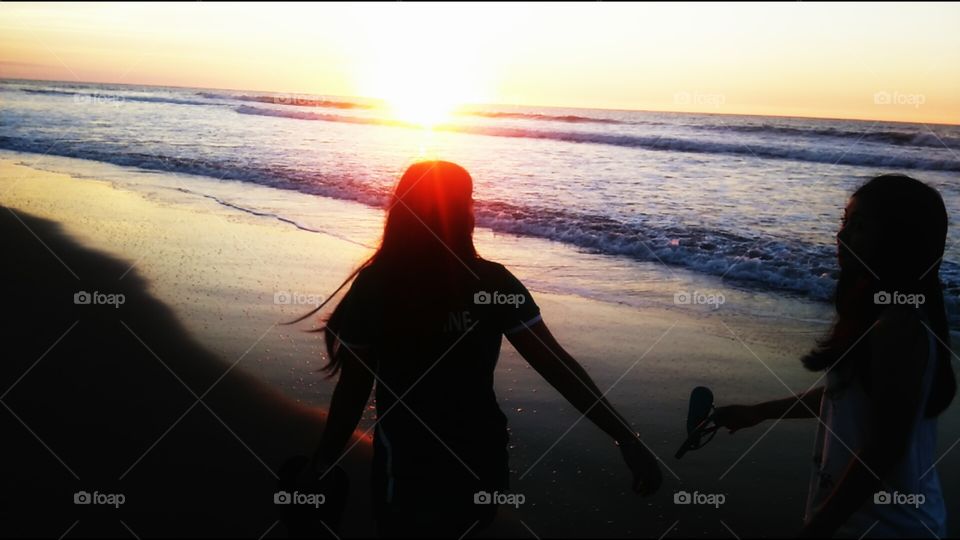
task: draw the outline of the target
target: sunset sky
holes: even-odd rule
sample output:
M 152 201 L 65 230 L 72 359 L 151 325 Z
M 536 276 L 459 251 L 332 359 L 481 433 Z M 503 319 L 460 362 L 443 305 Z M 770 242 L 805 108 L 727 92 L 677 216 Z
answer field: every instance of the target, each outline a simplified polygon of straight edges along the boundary
M 960 124 L 960 4 L 662 4 L 466 5 L 404 4 L 355 5 L 343 4 L 22 4 L 0 3 L 0 77 L 186 86 L 373 97 L 399 102 L 488 103 L 874 119 Z

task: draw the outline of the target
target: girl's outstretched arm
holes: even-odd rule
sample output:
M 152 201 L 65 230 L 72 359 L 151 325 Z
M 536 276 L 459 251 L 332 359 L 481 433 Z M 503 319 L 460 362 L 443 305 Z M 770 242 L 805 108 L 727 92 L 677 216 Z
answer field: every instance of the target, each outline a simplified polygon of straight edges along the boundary
M 313 457 L 313 465 L 316 470 L 322 472 L 339 458 L 350 439 L 368 402 L 374 381 L 374 372 L 369 366 L 366 349 L 350 350 L 343 346 L 339 353 L 344 356 L 339 378 L 333 393 L 326 424 L 320 443 Z
M 751 427 L 765 420 L 785 418 L 815 418 L 819 413 L 824 387 L 816 387 L 801 395 L 749 405 L 733 405 L 718 407 L 714 414 L 714 421 L 718 426 L 728 428 L 731 434 L 743 428 Z
M 627 462 L 634 474 L 634 490 L 644 494 L 653 494 L 663 480 L 655 457 L 639 439 L 626 420 L 616 411 L 580 364 L 557 342 L 541 320 L 524 331 L 516 332 L 507 336 L 511 343 L 535 370 L 580 412 L 617 442 Z

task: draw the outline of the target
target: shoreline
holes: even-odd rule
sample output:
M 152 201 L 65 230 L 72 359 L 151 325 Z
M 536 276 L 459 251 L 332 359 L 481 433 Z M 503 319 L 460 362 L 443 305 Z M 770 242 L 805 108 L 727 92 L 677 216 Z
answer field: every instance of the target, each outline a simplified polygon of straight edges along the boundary
M 500 232 L 479 226 L 474 234 L 478 250 L 516 270 L 532 288 L 545 292 L 577 296 L 590 300 L 642 309 L 655 308 L 698 316 L 728 315 L 780 320 L 789 325 L 820 324 L 826 326 L 832 317 L 832 304 L 798 293 L 734 280 L 725 282 L 717 276 L 692 269 L 668 265 L 655 261 L 639 261 L 627 256 L 599 252 L 553 239 Z M 382 222 L 382 209 L 358 201 L 323 196 L 238 180 L 224 180 L 188 173 L 138 169 L 127 166 L 78 158 L 35 154 L 28 152 L 0 149 L 0 159 L 48 172 L 95 180 L 104 180 L 117 189 L 134 192 L 151 200 L 227 215 L 234 211 L 250 214 L 259 224 L 289 226 L 311 233 L 336 237 L 369 252 L 378 241 Z M 678 305 L 673 295 L 678 291 L 724 295 L 728 301 L 721 306 Z M 643 284 L 637 289 L 607 288 L 606 282 Z M 568 274 L 553 275 L 554 270 L 576 268 Z M 588 268 L 602 269 L 592 274 L 582 274 Z M 218 209 L 207 204 L 210 200 L 223 208 Z M 354 262 L 358 264 L 364 255 L 358 255 Z
M 671 530 L 686 536 L 766 535 L 789 536 L 799 530 L 815 423 L 780 423 L 766 435 L 764 428 L 732 437 L 721 433 L 711 445 L 676 462 L 671 455 L 681 441 L 688 391 L 700 383 L 712 386 L 721 404 L 769 399 L 806 389 L 818 376 L 804 371 L 797 360 L 818 335 L 819 327 L 808 321 L 771 320 L 731 311 L 704 314 L 649 305 L 640 308 L 549 291 L 534 271 L 573 256 L 554 247 L 529 256 L 530 246 L 550 246 L 542 242 L 478 231 L 477 247 L 513 269 L 530 286 L 554 334 L 585 367 L 665 464 L 663 489 L 649 500 L 627 494 L 628 476 L 612 444 L 593 426 L 577 421 L 579 415 L 531 370 L 508 344 L 503 347 L 495 389 L 511 428 L 511 490 L 525 493 L 528 503 L 515 513 L 537 536 L 660 536 Z M 54 253 L 69 249 L 70 241 L 124 261 L 112 275 L 78 270 L 67 255 L 62 261 L 81 277 L 97 276 L 101 293 L 127 286 L 124 282 L 142 276 L 142 286 L 184 327 L 176 332 L 228 365 L 240 357 L 236 372 L 308 410 L 327 405 L 332 384 L 318 377 L 321 344 L 314 334 L 302 334 L 306 322 L 295 328 L 275 326 L 309 309 L 309 305 L 275 304 L 277 292 L 317 294 L 332 290 L 364 256 L 366 249 L 331 235 L 305 232 L 168 189 L 190 179 L 155 173 L 156 186 L 128 189 L 116 182 L 73 177 L 23 166 L 0 158 L 0 205 L 53 222 L 64 234 L 56 243 L 41 235 Z M 377 221 L 350 204 L 317 198 L 310 203 L 315 219 L 346 223 L 361 242 L 377 237 Z M 673 505 L 674 491 L 727 492 L 728 504 L 717 510 Z M 960 465 L 947 458 L 939 467 L 948 502 L 960 498 Z M 960 407 L 953 407 L 940 424 L 943 450 L 960 435 Z M 37 243 L 52 282 L 73 280 L 69 273 Z M 650 281 L 648 294 L 665 295 L 675 284 Z M 771 492 L 781 501 L 758 518 L 755 507 L 769 507 Z M 19 234 L 24 245 L 37 241 L 23 230 Z M 250 198 L 270 188 L 250 187 Z M 42 320 L 45 310 L 36 308 L 35 320 Z

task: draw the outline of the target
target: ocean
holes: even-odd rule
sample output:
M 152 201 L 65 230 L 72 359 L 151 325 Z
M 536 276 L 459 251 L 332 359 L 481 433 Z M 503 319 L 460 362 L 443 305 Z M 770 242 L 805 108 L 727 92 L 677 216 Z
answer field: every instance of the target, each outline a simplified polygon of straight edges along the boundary
M 552 283 L 576 281 L 575 293 L 626 301 L 643 295 L 629 276 L 655 268 L 664 275 L 680 272 L 739 290 L 789 296 L 820 304 L 829 301 L 837 274 L 835 235 L 847 197 L 860 183 L 881 172 L 903 172 L 929 183 L 941 192 L 952 217 L 960 214 L 960 127 L 867 121 L 507 106 L 471 106 L 452 116 L 448 123 L 426 130 L 391 118 L 373 101 L 333 96 L 40 81 L 4 80 L 0 84 L 0 149 L 44 155 L 79 158 L 147 171 L 166 171 L 229 182 L 234 189 L 206 194 L 198 181 L 195 191 L 228 206 L 311 230 L 337 233 L 321 217 L 275 202 L 293 191 L 381 208 L 404 168 L 418 159 L 437 157 L 462 164 L 474 176 L 477 225 L 494 233 L 542 239 L 563 244 L 585 255 L 556 270 L 578 279 L 552 278 Z M 960 324 L 960 231 L 952 227 L 941 272 L 953 326 Z M 274 197 L 251 199 L 242 188 L 250 183 L 275 189 Z

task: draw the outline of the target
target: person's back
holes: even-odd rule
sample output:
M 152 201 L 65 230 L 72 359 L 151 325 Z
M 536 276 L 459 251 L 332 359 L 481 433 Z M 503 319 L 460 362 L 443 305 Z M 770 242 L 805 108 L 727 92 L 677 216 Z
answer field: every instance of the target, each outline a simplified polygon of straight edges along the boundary
M 551 336 L 529 291 L 502 265 L 481 259 L 473 246 L 472 179 L 464 169 L 450 162 L 432 161 L 411 165 L 399 181 L 387 212 L 383 238 L 378 249 L 331 297 L 355 280 L 322 327 L 329 361 L 323 370 L 340 376 L 332 397 L 328 422 L 310 467 L 323 477 L 341 459 L 375 384 L 377 416 L 374 439 L 373 492 L 379 533 L 386 536 L 462 536 L 490 524 L 498 505 L 490 496 L 507 488 L 508 464 L 506 419 L 496 402 L 493 377 L 502 339 L 505 334 L 524 359 L 581 412 L 614 440 L 633 475 L 632 488 L 639 494 L 653 494 L 663 480 L 656 460 L 627 422 L 615 410 L 582 367 Z M 319 311 L 323 304 L 300 319 Z
M 340 336 L 346 346 L 377 350 L 375 363 L 377 424 L 374 439 L 374 495 L 382 513 L 388 504 L 405 510 L 403 519 L 410 519 L 425 498 L 435 497 L 442 512 L 431 509 L 423 519 L 434 521 L 437 515 L 451 516 L 477 513 L 474 495 L 480 492 L 503 492 L 507 487 L 507 420 L 497 404 L 493 378 L 503 336 L 526 328 L 539 320 L 539 309 L 527 289 L 502 265 L 478 258 L 466 262 L 443 283 L 407 280 L 374 263 L 362 270 L 343 301 L 347 331 Z

